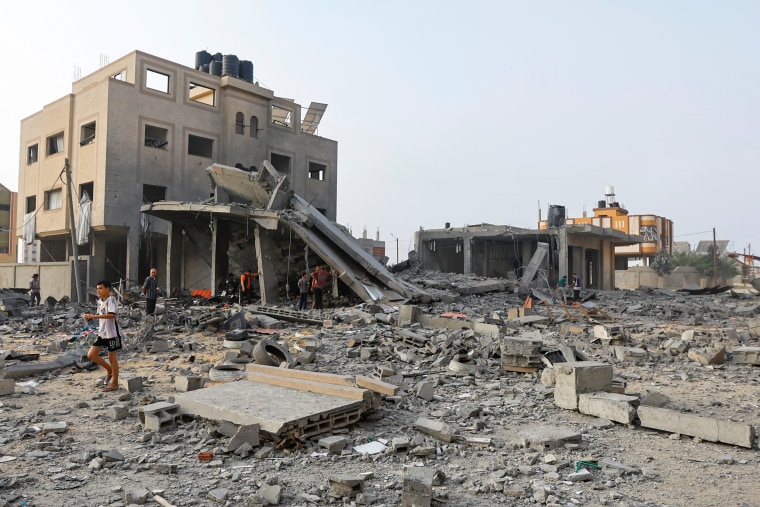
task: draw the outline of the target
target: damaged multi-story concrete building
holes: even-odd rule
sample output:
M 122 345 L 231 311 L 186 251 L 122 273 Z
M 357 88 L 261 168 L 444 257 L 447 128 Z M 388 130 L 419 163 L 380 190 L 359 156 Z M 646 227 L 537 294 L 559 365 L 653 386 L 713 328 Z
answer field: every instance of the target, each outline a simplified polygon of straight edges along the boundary
M 166 200 L 199 202 L 209 198 L 213 188 L 205 169 L 215 163 L 254 172 L 264 159 L 288 179 L 289 187 L 329 220 L 335 220 L 337 197 L 337 142 L 317 135 L 317 128 L 327 105 L 313 102 L 304 115 L 301 105 L 254 82 L 253 64 L 236 56 L 197 52 L 194 67 L 182 65 L 137 50 L 72 83 L 71 93 L 46 105 L 43 109 L 22 120 L 17 213 L 23 220 L 20 234 L 28 243 L 39 238 L 42 263 L 68 264 L 73 258 L 73 242 L 78 246 L 80 281 L 90 286 L 100 279 L 140 281 L 152 266 L 164 267 L 171 242 L 168 223 L 140 210 L 142 205 Z M 236 267 L 252 267 L 256 261 L 252 232 L 232 240 L 241 251 Z M 58 297 L 75 291 L 71 269 L 59 269 L 47 278 L 46 290 L 60 286 Z M 206 288 L 214 286 L 209 269 L 187 274 L 177 283 L 190 288 Z M 4 276 L 6 286 L 25 286 L 29 272 L 43 266 L 30 266 Z M 185 231 L 186 254 L 210 260 L 208 248 L 193 243 L 197 238 Z M 166 273 L 159 269 L 159 284 L 166 285 Z

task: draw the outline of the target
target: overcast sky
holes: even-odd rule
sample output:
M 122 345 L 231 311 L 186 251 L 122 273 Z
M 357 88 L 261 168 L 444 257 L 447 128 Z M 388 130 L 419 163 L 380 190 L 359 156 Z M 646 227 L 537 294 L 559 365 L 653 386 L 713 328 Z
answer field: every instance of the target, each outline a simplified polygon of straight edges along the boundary
M 754 221 L 760 177 L 760 71 L 760 1 L 470 1 L 220 1 L 32 2 L 5 2 L 0 8 L 0 40 L 5 53 L 0 90 L 3 102 L 0 118 L 0 184 L 18 190 L 19 121 L 69 93 L 76 68 L 83 77 L 99 68 L 102 54 L 112 62 L 136 49 L 192 67 L 197 50 L 230 54 L 253 61 L 255 79 L 281 96 L 294 99 L 306 108 L 311 101 L 329 103 L 318 134 L 338 141 L 338 221 L 360 236 L 364 228 L 389 242 L 387 252 L 394 263 L 396 237 L 402 261 L 411 247 L 414 230 L 487 223 L 536 228 L 539 208 L 545 218 L 549 204 L 565 205 L 569 217 L 590 213 L 608 185 L 614 185 L 617 198 L 632 214 L 656 214 L 673 219 L 676 241 L 712 240 L 712 229 L 735 251 L 760 250 L 760 231 Z

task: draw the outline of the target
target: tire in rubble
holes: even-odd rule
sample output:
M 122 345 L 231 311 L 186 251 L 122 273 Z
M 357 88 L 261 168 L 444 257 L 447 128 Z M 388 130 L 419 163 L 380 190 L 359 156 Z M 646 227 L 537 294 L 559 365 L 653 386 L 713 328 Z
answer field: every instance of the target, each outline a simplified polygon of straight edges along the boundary
M 261 339 L 253 350 L 253 354 L 256 364 L 267 366 L 271 366 L 278 367 L 281 363 L 286 362 L 289 367 L 293 367 L 295 362 L 287 348 L 272 340 L 266 339 Z
M 243 365 L 222 364 L 215 366 L 209 370 L 209 379 L 214 382 L 229 382 L 238 380 L 246 377 L 245 366 Z

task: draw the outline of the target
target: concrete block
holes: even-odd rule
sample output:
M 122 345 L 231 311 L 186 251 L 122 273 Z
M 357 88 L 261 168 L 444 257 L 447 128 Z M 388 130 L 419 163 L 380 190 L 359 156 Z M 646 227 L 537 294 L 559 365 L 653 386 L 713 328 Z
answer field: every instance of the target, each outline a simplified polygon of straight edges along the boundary
M 435 473 L 435 469 L 428 467 L 422 467 L 410 466 L 405 468 L 401 507 L 428 507 L 432 504 L 433 489 L 433 480 Z
M 143 381 L 142 377 L 121 377 L 119 380 L 120 387 L 124 389 L 130 393 L 139 392 L 143 390 Z
M 579 395 L 578 409 L 581 413 L 625 424 L 629 424 L 633 422 L 636 414 L 635 406 L 639 400 L 636 397 L 619 394 L 603 392 L 597 393 L 583 393 Z
M 752 448 L 755 434 L 754 428 L 746 424 L 683 413 L 673 410 L 648 406 L 640 406 L 637 411 L 640 420 L 643 427 L 687 435 L 709 441 L 730 444 L 748 448 Z
M 648 355 L 647 351 L 641 348 L 620 346 L 615 346 L 614 348 L 615 354 L 618 360 L 623 361 L 645 361 L 648 359 Z
M 114 405 L 109 407 L 107 412 L 110 419 L 115 421 L 125 419 L 129 414 L 129 405 Z
M 756 319 L 751 319 L 747 321 L 748 330 L 750 335 L 754 338 L 760 338 L 760 318 L 754 318 Z
M 0 395 L 6 395 L 15 393 L 15 379 L 0 379 Z
M 204 382 L 204 378 L 199 376 L 176 376 L 175 379 L 175 390 L 179 392 L 186 392 L 195 390 L 203 388 Z
M 253 447 L 258 447 L 260 443 L 260 424 L 250 424 L 248 425 L 241 425 L 228 443 L 226 450 L 228 452 L 234 452 L 242 445 L 247 444 Z
M 415 305 L 402 305 L 399 309 L 399 315 L 398 320 L 399 324 L 404 325 L 410 325 L 416 321 L 420 311 L 419 307 Z
M 542 451 L 564 446 L 565 444 L 578 443 L 582 441 L 581 433 L 567 428 L 554 427 L 550 426 L 541 426 L 520 431 L 517 436 L 516 443 L 523 448 L 530 448 Z
M 760 365 L 760 347 L 738 347 L 732 351 L 732 361 L 737 364 Z
M 334 454 L 340 454 L 348 445 L 348 439 L 343 436 L 337 436 L 337 435 L 319 439 L 318 443 L 319 447 L 326 449 L 329 453 Z
M 415 427 L 420 431 L 446 442 L 453 442 L 457 437 L 455 429 L 445 423 L 420 417 L 415 422 Z
M 176 419 L 180 414 L 179 404 L 163 402 L 158 402 L 141 407 L 138 412 L 138 418 L 142 426 L 144 431 L 156 431 L 158 432 L 174 428 L 176 424 Z
M 610 391 L 613 375 L 612 366 L 605 363 L 590 361 L 577 361 L 573 362 L 558 363 L 554 364 L 555 376 L 555 385 L 554 396 L 556 405 L 564 409 L 578 410 L 578 394 Z
M 698 362 L 703 365 L 723 364 L 725 360 L 725 356 L 726 350 L 725 345 L 721 347 L 703 348 L 695 349 L 693 348 L 688 352 L 687 357 L 692 360 Z
M 410 444 L 409 438 L 405 437 L 394 437 L 391 442 L 391 447 L 395 452 L 400 453 L 404 453 L 408 452 Z
M 337 498 L 350 497 L 348 498 L 354 497 L 364 489 L 364 478 L 359 476 L 340 474 L 334 474 L 329 476 L 330 494 Z
M 169 342 L 162 340 L 157 340 L 150 343 L 149 348 L 149 353 L 154 353 L 169 352 Z
M 433 398 L 435 390 L 434 387 L 431 383 L 422 381 L 418 383 L 415 387 L 416 391 L 416 396 L 425 400 L 426 401 L 431 401 Z

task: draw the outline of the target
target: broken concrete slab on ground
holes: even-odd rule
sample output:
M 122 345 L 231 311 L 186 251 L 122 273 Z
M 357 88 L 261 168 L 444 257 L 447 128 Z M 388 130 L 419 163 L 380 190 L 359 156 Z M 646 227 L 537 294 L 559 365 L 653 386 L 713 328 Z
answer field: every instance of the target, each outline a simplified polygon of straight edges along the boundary
M 293 240 L 300 241 L 319 257 L 321 264 L 329 264 L 337 276 L 356 296 L 369 303 L 385 300 L 393 302 L 417 301 L 429 302 L 433 297 L 425 291 L 396 277 L 383 265 L 360 246 L 357 240 L 341 227 L 328 219 L 308 201 L 289 189 L 287 176 L 277 171 L 267 160 L 261 163 L 262 170 L 250 172 L 216 163 L 206 169 L 214 187 L 214 198 L 210 202 L 196 203 L 162 201 L 143 206 L 141 212 L 169 221 L 179 232 L 184 228 L 197 227 L 196 221 L 201 217 L 215 224 L 210 234 L 212 257 L 208 279 L 212 294 L 216 293 L 218 280 L 225 278 L 229 270 L 229 232 L 233 226 L 248 230 L 249 224 L 253 225 L 262 304 L 270 304 L 279 301 L 279 288 L 290 283 L 290 262 L 281 267 L 282 249 L 277 246 L 277 241 L 283 241 L 289 258 Z M 182 269 L 168 267 L 170 292 L 179 283 Z M 169 262 L 182 263 L 181 245 L 170 244 Z M 281 232 L 286 229 L 292 233 L 283 240 Z

